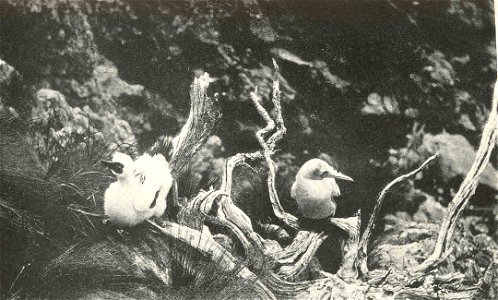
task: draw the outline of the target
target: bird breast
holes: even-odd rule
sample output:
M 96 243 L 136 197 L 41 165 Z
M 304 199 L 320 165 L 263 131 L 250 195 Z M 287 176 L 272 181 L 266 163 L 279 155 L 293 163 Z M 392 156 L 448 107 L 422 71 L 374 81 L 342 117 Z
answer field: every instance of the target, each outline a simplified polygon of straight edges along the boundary
M 334 214 L 336 209 L 336 205 L 333 201 L 333 197 L 338 195 L 338 187 L 336 191 L 337 185 L 333 179 L 327 179 L 317 180 L 301 178 L 298 178 L 295 183 L 294 192 L 294 197 L 298 205 L 299 210 L 304 217 L 315 219 L 325 218 Z
M 135 191 L 131 185 L 123 184 L 119 182 L 113 182 L 106 191 L 105 196 L 105 201 L 104 205 L 105 213 L 113 224 L 120 226 L 133 226 L 138 224 L 144 220 L 144 218 L 136 212 L 133 206 L 133 202 L 135 197 Z

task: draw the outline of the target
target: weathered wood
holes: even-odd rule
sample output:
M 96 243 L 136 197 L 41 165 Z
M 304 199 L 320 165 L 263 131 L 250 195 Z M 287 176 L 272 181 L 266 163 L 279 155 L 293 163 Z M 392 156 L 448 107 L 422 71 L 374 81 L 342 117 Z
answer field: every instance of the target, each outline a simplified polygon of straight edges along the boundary
M 451 252 L 451 244 L 457 223 L 457 221 L 477 188 L 479 177 L 487 166 L 489 162 L 491 154 L 496 144 L 498 128 L 498 119 L 497 115 L 498 105 L 498 81 L 494 87 L 493 97 L 490 111 L 487 122 L 484 127 L 479 146 L 473 165 L 467 174 L 458 191 L 450 203 L 446 214 L 441 225 L 441 227 L 433 253 L 421 264 L 410 271 L 415 272 L 424 272 L 436 266 L 439 261 Z
M 168 137 L 164 137 L 162 141 L 158 141 L 149 151 L 155 152 L 157 148 L 166 147 L 172 152 L 168 154 L 171 156 L 169 163 L 173 173 L 177 174 L 188 165 L 189 161 L 198 150 L 212 134 L 216 126 L 222 115 L 218 100 L 217 94 L 212 98 L 208 96 L 207 91 L 210 80 L 209 74 L 205 73 L 203 75 L 195 79 L 190 88 L 190 108 L 189 117 L 179 133 L 174 138 Z
M 253 282 L 259 287 L 262 294 L 269 299 L 276 299 L 273 295 L 257 276 L 244 266 L 225 249 L 213 240 L 208 228 L 204 226 L 201 232 L 188 227 L 165 221 L 161 227 L 153 221 L 147 221 L 153 226 L 158 229 L 163 233 L 178 241 L 185 243 L 206 255 L 211 260 L 219 264 L 220 268 L 224 271 L 234 276 L 239 276 L 243 279 Z
M 442 275 L 423 272 L 411 278 L 405 274 L 373 270 L 369 272 L 366 263 L 369 238 L 376 223 L 382 201 L 389 188 L 398 182 L 414 174 L 435 158 L 431 158 L 415 170 L 396 179 L 384 188 L 380 195 L 366 230 L 359 240 L 360 216 L 342 219 L 330 218 L 330 225 L 340 227 L 350 235 L 343 248 L 345 255 L 344 262 L 337 274 L 321 273 L 324 278 L 308 281 L 299 281 L 299 276 L 309 266 L 322 242 L 327 238 L 323 233 L 300 230 L 298 219 L 284 210 L 280 203 L 275 186 L 276 168 L 272 158 L 277 144 L 282 138 L 286 131 L 282 115 L 278 77 L 278 68 L 275 63 L 272 101 L 276 112 L 273 118 L 262 106 L 257 92 L 251 93 L 251 99 L 267 125 L 256 134 L 262 150 L 250 153 L 239 153 L 227 159 L 220 188 L 201 191 L 193 198 L 187 200 L 176 217 L 179 223 L 161 220 L 157 222 L 149 221 L 150 225 L 135 229 L 132 237 L 107 238 L 92 245 L 80 248 L 75 246 L 48 264 L 41 278 L 49 284 L 56 286 L 63 275 L 71 280 L 81 278 L 80 270 L 86 276 L 97 269 L 109 282 L 102 283 L 102 290 L 88 290 L 87 295 L 109 295 L 110 291 L 104 291 L 104 286 L 124 277 L 134 281 L 127 286 L 132 290 L 136 285 L 144 288 L 145 282 L 171 288 L 174 274 L 170 271 L 175 262 L 195 276 L 193 286 L 220 274 L 242 280 L 250 285 L 261 299 L 403 299 L 408 297 L 412 299 L 456 299 L 464 297 L 477 297 L 489 285 L 496 281 L 496 260 L 490 265 L 483 280 L 470 290 L 457 290 L 463 275 L 456 273 Z M 269 198 L 275 216 L 293 230 L 286 238 L 292 238 L 292 242 L 284 248 L 275 241 L 262 238 L 253 228 L 253 222 L 244 211 L 237 207 L 232 198 L 232 189 L 234 170 L 239 165 L 251 160 L 264 160 L 268 166 L 268 182 Z M 221 114 L 216 101 L 206 96 L 210 76 L 206 74 L 193 82 L 191 89 L 191 109 L 189 119 L 178 136 L 168 141 L 172 146 L 172 168 L 179 172 L 212 132 Z M 483 164 L 489 160 L 489 152 L 496 138 L 496 128 L 486 127 L 483 134 L 484 148 L 479 166 L 469 172 L 468 177 L 475 181 Z M 452 211 L 447 230 L 439 234 L 445 236 L 443 248 L 448 246 L 457 219 L 468 198 L 464 198 Z M 227 238 L 241 244 L 244 251 L 225 248 L 212 237 L 211 230 L 223 228 Z M 88 265 L 74 266 L 73 255 L 90 260 L 95 253 L 103 253 Z M 1 203 L 2 214 L 19 215 L 19 211 Z M 32 230 L 41 231 L 44 224 L 28 217 Z M 493 106 L 488 123 L 496 120 L 496 88 Z M 461 197 L 469 197 L 475 186 L 470 183 Z M 358 277 L 358 269 L 364 275 L 370 274 L 375 280 L 368 281 Z M 71 212 L 93 217 L 100 217 L 75 208 Z M 456 287 L 454 289 L 435 292 L 441 285 Z M 169 294 L 150 290 L 151 295 L 158 297 Z M 125 268 L 116 268 L 122 260 L 130 264 Z M 72 269 L 72 273 L 57 274 L 63 268 Z M 18 219 L 14 218 L 15 226 L 19 225 Z M 209 268 L 203 266 L 206 262 L 210 263 Z M 438 254 L 438 261 L 445 257 Z M 496 291 L 492 290 L 488 294 L 495 295 Z M 90 280 L 85 288 L 94 282 Z M 215 269 L 220 273 L 209 272 Z

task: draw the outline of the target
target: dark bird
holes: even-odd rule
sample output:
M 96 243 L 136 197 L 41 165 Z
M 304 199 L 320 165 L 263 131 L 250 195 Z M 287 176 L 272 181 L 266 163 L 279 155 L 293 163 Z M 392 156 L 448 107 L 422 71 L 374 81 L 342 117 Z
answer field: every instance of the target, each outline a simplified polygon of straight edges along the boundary
M 341 173 L 336 170 L 326 162 L 320 159 L 311 159 L 302 166 L 296 176 L 296 179 L 291 189 L 291 197 L 297 201 L 299 211 L 305 218 L 314 219 L 321 219 L 333 216 L 335 215 L 336 205 L 334 198 L 340 196 L 340 190 L 335 180 L 336 178 L 349 181 L 353 181 L 353 179 Z

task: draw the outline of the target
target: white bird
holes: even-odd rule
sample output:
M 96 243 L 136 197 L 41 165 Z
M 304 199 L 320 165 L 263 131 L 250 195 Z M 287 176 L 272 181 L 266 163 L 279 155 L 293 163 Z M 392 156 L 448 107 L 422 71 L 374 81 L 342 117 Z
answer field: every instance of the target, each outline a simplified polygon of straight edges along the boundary
M 105 193 L 104 200 L 104 206 L 105 212 L 112 223 L 118 226 L 129 227 L 137 225 L 152 217 L 159 217 L 163 215 L 166 208 L 166 197 L 173 181 L 166 159 L 161 155 L 156 155 L 152 157 L 146 153 L 133 162 L 130 156 L 119 152 L 114 154 L 111 161 L 102 161 L 103 165 L 111 169 L 112 173 L 116 175 L 117 181 L 111 184 Z
M 153 217 L 151 216 L 159 217 L 163 215 L 167 206 L 166 199 L 173 182 L 173 178 L 168 163 L 163 155 L 159 154 L 152 156 L 148 154 L 144 154 L 135 161 L 135 176 L 139 178 L 139 185 L 138 190 L 135 196 L 134 209 L 138 212 L 143 214 L 148 218 Z
M 336 178 L 351 181 L 353 181 L 353 179 L 337 171 L 326 162 L 320 159 L 311 159 L 304 164 L 300 169 L 292 186 L 291 191 L 291 197 L 297 201 L 299 211 L 304 217 L 312 219 L 323 219 L 335 215 L 336 205 L 334 198 L 340 196 L 340 190 L 335 180 Z
M 133 203 L 137 192 L 138 182 L 137 178 L 134 175 L 134 163 L 131 157 L 125 154 L 119 152 L 114 154 L 111 161 L 101 161 L 104 166 L 108 167 L 117 178 L 117 181 L 112 183 L 106 191 L 104 197 L 104 207 L 105 213 L 113 224 L 120 226 L 135 226 L 144 219 L 137 215 L 133 207 Z

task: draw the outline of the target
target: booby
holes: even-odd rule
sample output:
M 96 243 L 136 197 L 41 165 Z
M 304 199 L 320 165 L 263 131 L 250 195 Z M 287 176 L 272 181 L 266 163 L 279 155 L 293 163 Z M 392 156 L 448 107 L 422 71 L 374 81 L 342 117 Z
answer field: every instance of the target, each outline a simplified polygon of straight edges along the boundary
M 335 215 L 336 205 L 334 198 L 340 196 L 340 190 L 335 179 L 340 179 L 349 181 L 353 181 L 352 178 L 341 173 L 336 170 L 326 162 L 320 159 L 311 159 L 302 166 L 296 176 L 296 179 L 291 188 L 291 197 L 296 200 L 300 212 L 305 218 L 314 219 L 321 219 L 333 216 Z
M 157 154 L 152 156 L 148 154 L 144 154 L 135 161 L 135 176 L 138 178 L 139 184 L 133 205 L 134 209 L 139 213 L 143 214 L 148 218 L 153 217 L 151 216 L 159 217 L 163 215 L 167 206 L 166 202 L 166 198 L 173 182 L 173 178 L 168 163 L 163 155 Z
M 133 206 L 134 201 L 138 186 L 138 181 L 134 174 L 134 162 L 131 157 L 123 153 L 117 152 L 113 156 L 111 161 L 102 160 L 101 162 L 104 166 L 109 168 L 116 177 L 117 181 L 112 183 L 106 191 L 104 195 L 104 207 L 105 213 L 109 218 L 112 224 L 119 226 L 133 226 L 138 224 L 143 221 L 143 218 L 137 214 Z
M 166 207 L 166 197 L 171 187 L 173 179 L 169 169 L 169 165 L 164 157 L 159 154 L 152 156 L 145 154 L 141 156 L 135 161 L 129 156 L 125 154 L 117 152 L 113 156 L 111 161 L 102 161 L 102 164 L 110 169 L 117 178 L 116 182 L 112 183 L 106 191 L 104 197 L 104 209 L 112 224 L 123 227 L 129 227 L 137 225 L 152 217 L 159 217 L 164 214 Z

